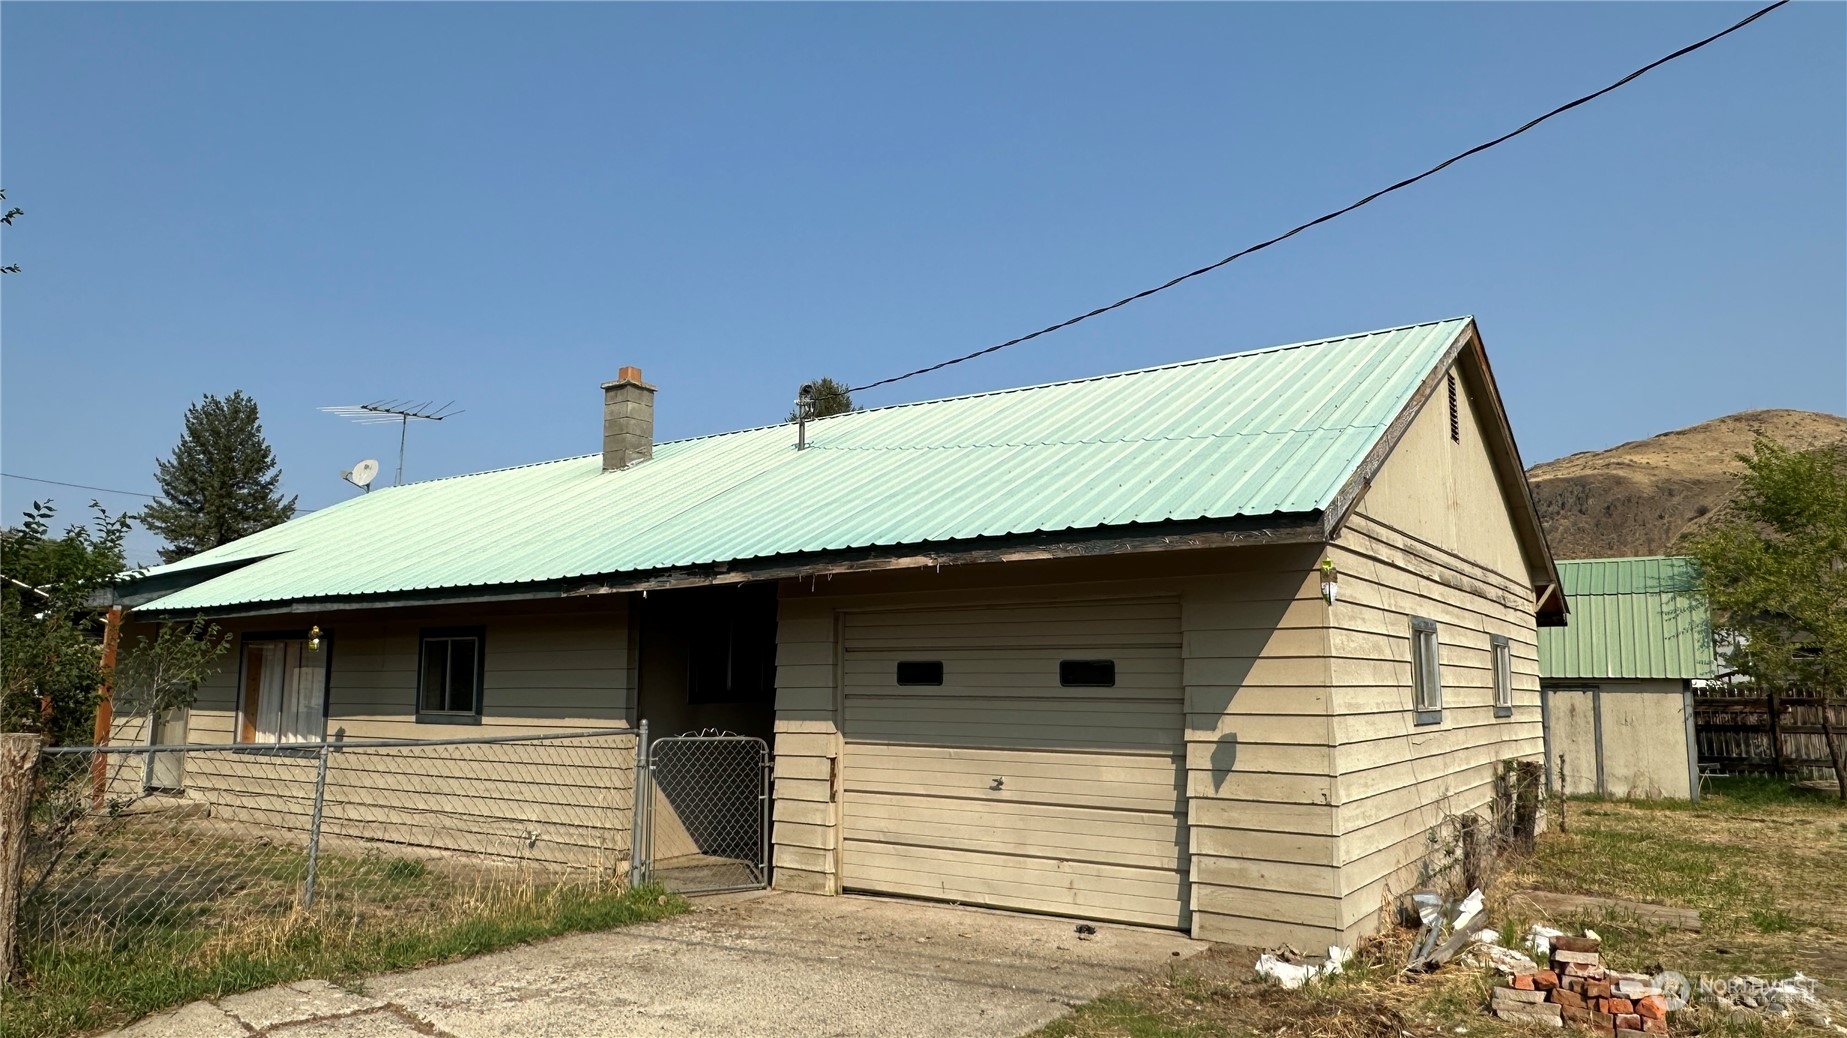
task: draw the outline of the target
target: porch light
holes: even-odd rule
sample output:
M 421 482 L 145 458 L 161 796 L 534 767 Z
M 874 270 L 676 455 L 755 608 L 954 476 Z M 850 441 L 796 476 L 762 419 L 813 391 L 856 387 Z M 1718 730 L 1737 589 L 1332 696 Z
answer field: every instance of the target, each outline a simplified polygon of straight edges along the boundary
M 1321 593 L 1325 602 L 1331 606 L 1336 602 L 1338 591 L 1338 577 L 1335 563 L 1330 559 L 1324 559 L 1320 566 L 1321 574 Z
M 319 652 L 321 645 L 321 630 L 317 624 L 311 627 L 308 635 L 307 646 L 308 650 L 314 652 Z

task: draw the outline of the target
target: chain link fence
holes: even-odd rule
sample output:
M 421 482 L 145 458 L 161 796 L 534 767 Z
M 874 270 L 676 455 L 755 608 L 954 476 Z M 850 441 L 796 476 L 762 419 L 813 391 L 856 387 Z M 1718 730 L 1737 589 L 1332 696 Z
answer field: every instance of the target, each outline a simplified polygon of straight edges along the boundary
M 216 745 L 57 747 L 42 750 L 33 783 L 18 918 L 19 945 L 25 958 L 90 949 L 123 955 L 135 948 L 176 946 L 229 953 L 299 939 L 381 940 L 408 927 L 437 927 L 475 918 L 514 918 L 550 906 L 621 894 L 628 878 L 637 737 L 629 729 L 549 735 L 450 740 L 346 740 L 266 746 Z
M 705 893 L 762 888 L 767 885 L 770 820 L 770 751 L 763 739 L 718 732 L 672 736 L 649 741 L 644 723 L 634 855 L 634 881 L 657 883 L 677 893 Z

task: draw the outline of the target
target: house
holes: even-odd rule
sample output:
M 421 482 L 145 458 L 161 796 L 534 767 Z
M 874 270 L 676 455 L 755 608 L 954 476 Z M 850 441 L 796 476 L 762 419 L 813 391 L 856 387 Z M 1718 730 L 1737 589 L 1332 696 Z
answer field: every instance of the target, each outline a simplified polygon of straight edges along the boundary
M 1565 604 L 1475 321 L 1460 318 L 1060 383 L 859 411 L 792 425 L 653 444 L 654 389 L 631 367 L 605 386 L 602 453 L 379 490 L 152 572 L 122 593 L 141 621 L 208 615 L 239 634 L 238 665 L 205 687 L 189 716 L 191 740 L 218 743 L 524 732 L 648 724 L 656 734 L 715 727 L 773 742 L 773 885 L 808 892 L 870 891 L 1181 929 L 1206 939 L 1264 945 L 1347 943 L 1377 925 L 1383 899 L 1419 881 L 1445 824 L 1488 808 L 1498 765 L 1543 752 L 1536 628 L 1563 621 Z
M 1715 676 L 1711 621 L 1692 559 L 1676 557 L 1636 557 L 1557 562 L 1571 616 L 1571 626 L 1540 632 L 1539 653 L 1546 724 L 1548 786 L 1569 793 L 1595 793 L 1614 797 L 1699 798 L 1698 759 L 1692 694 L 1696 683 Z

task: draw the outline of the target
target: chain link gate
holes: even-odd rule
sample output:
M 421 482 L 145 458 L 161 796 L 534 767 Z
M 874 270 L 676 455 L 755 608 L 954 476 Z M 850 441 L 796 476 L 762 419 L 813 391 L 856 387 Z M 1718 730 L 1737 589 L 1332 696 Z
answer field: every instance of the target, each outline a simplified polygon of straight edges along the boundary
M 677 893 L 707 893 L 759 889 L 767 887 L 771 797 L 771 757 L 764 739 L 708 730 L 650 741 L 646 721 L 641 722 L 635 786 L 631 883 L 657 882 Z

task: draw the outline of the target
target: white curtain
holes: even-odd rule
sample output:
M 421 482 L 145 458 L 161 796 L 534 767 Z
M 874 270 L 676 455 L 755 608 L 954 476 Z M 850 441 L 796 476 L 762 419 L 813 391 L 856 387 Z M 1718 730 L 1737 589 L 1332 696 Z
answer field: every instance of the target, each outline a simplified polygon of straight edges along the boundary
M 298 640 L 260 644 L 259 702 L 255 724 L 257 742 L 279 743 L 320 741 L 324 734 L 325 651 L 308 651 L 306 642 Z

